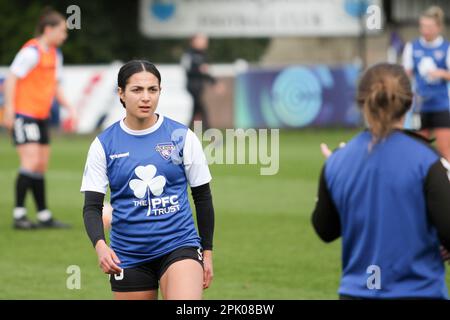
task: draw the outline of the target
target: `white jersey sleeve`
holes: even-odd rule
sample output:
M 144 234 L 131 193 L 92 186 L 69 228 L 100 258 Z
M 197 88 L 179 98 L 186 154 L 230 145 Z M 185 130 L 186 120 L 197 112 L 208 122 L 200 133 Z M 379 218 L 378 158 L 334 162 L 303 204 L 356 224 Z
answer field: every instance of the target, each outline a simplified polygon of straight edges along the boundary
M 56 73 L 56 78 L 58 82 L 61 82 L 63 78 L 63 56 L 60 50 L 58 50 L 57 52 L 57 56 Z
M 83 192 L 88 191 L 92 191 L 101 193 L 106 194 L 109 181 L 107 175 L 107 171 L 106 158 L 104 150 L 102 144 L 97 137 L 92 143 L 89 150 L 86 163 L 84 172 L 80 191 Z
M 180 62 L 182 67 L 187 71 L 189 71 L 191 69 L 192 61 L 190 54 L 184 53 L 181 58 L 181 60 Z
M 10 72 L 20 78 L 24 77 L 36 66 L 39 61 L 39 53 L 37 49 L 32 47 L 25 47 L 20 50 L 16 55 L 10 67 Z
M 412 43 L 407 43 L 404 49 L 402 58 L 402 62 L 403 66 L 407 71 L 412 70 L 414 69 L 413 50 Z
M 446 62 L 447 70 L 450 70 L 450 45 L 447 52 L 447 57 Z
M 202 147 L 201 143 L 195 134 L 192 130 L 188 129 L 185 142 L 183 154 L 183 161 L 186 175 L 188 182 L 191 187 L 196 187 L 210 182 L 212 178 L 209 170 L 207 160 Z

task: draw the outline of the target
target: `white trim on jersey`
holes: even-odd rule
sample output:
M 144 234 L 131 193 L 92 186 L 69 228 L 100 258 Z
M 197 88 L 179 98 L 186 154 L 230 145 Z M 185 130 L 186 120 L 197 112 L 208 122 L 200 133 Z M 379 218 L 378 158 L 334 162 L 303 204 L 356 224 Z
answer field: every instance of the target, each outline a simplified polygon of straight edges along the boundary
M 429 42 L 427 41 L 422 37 L 421 36 L 419 40 L 421 44 L 421 45 L 427 48 L 436 48 L 440 46 L 441 46 L 444 41 L 444 40 L 443 36 L 439 36 L 434 40 Z
M 124 119 L 120 120 L 120 126 L 122 130 L 131 135 L 139 136 L 148 134 L 153 132 L 157 130 L 161 125 L 163 121 L 163 116 L 158 114 L 159 116 L 157 121 L 155 124 L 148 128 L 143 130 L 135 130 L 128 128 L 124 122 Z
M 187 129 L 186 137 L 183 152 L 183 161 L 185 173 L 190 187 L 196 187 L 210 182 L 212 178 L 209 170 L 207 161 L 200 141 L 192 130 Z M 98 192 L 106 194 L 109 183 L 107 172 L 106 156 L 102 145 L 97 137 L 91 144 L 88 154 L 80 192 L 91 191 Z M 163 117 L 161 114 L 156 124 L 149 128 L 144 130 L 133 130 L 127 127 L 123 121 L 120 121 L 120 125 L 123 130 L 129 134 L 138 136 L 150 133 L 156 131 L 161 125 L 163 121 Z

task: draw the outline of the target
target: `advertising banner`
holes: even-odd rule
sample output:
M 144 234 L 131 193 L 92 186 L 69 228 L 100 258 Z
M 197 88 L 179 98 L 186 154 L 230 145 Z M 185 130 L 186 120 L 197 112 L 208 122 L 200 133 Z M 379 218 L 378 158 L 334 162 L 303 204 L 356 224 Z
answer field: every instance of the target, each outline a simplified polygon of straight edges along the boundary
M 381 12 L 382 1 L 378 0 L 237 0 L 140 0 L 139 21 L 141 32 L 148 37 L 188 37 L 200 32 L 216 37 L 263 37 L 286 36 L 357 36 L 362 32 L 360 17 L 368 15 L 371 11 L 368 6 L 377 6 L 377 11 Z M 378 32 L 379 28 L 370 32 Z
M 235 84 L 235 126 L 242 128 L 298 128 L 310 126 L 318 127 L 337 126 L 356 126 L 361 124 L 361 117 L 355 101 L 356 85 L 358 79 L 359 71 L 355 65 L 348 65 L 337 67 L 331 67 L 323 65 L 315 66 L 294 66 L 273 70 L 254 70 L 238 75 Z

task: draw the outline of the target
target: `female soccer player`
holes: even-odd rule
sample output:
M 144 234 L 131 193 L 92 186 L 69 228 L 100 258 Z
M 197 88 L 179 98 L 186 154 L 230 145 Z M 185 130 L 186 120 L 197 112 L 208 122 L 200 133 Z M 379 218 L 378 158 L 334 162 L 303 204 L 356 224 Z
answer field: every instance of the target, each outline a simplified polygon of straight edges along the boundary
M 321 174 L 317 202 L 312 218 L 313 226 L 323 241 L 330 242 L 342 236 L 343 251 L 342 256 L 343 268 L 339 293 L 342 298 L 430 298 L 443 299 L 447 297 L 444 262 L 440 254 L 441 244 L 443 256 L 450 247 L 450 164 L 432 148 L 422 136 L 401 130 L 405 116 L 411 105 L 413 95 L 410 86 L 410 80 L 400 65 L 380 64 L 369 69 L 362 78 L 358 90 L 358 101 L 370 129 L 359 134 L 344 146 L 331 154 L 327 160 Z
M 406 45 L 403 57 L 403 64 L 408 74 L 414 77 L 416 94 L 416 102 L 421 115 L 421 132 L 425 137 L 430 138 L 433 133 L 436 138 L 437 148 L 450 162 L 450 102 L 449 98 L 450 66 L 450 43 L 444 39 L 441 34 L 444 26 L 444 13 L 439 7 L 433 6 L 423 13 L 420 19 L 420 29 L 421 37 Z
M 37 37 L 26 42 L 16 56 L 11 66 L 5 85 L 5 105 L 4 126 L 13 132 L 13 138 L 20 160 L 20 169 L 16 181 L 15 192 L 14 227 L 20 229 L 32 229 L 37 227 L 60 228 L 69 226 L 54 219 L 46 204 L 45 184 L 44 177 L 48 164 L 50 152 L 49 139 L 48 119 L 52 103 L 55 96 L 60 104 L 68 109 L 73 120 L 76 116 L 75 109 L 69 104 L 64 95 L 60 82 L 61 78 L 62 58 L 61 52 L 57 48 L 62 45 L 67 36 L 65 18 L 59 13 L 50 9 L 45 9 L 37 24 Z M 25 200 L 28 189 L 32 191 L 36 203 L 38 223 L 37 225 L 26 217 Z
M 134 60 L 122 66 L 118 75 L 118 89 L 120 100 L 126 111 L 126 117 L 108 128 L 93 141 L 88 154 L 81 190 L 85 195 L 83 214 L 87 232 L 96 250 L 101 269 L 110 275 L 110 280 L 115 299 L 157 299 L 159 284 L 164 299 L 201 299 L 203 289 L 208 288 L 213 277 L 212 252 L 214 221 L 214 212 L 209 184 L 211 177 L 201 144 L 193 132 L 183 125 L 155 112 L 161 92 L 161 76 L 156 67 L 148 61 Z M 113 213 L 109 247 L 105 241 L 101 211 L 105 193 L 109 184 Z M 191 189 L 196 209 L 199 237 L 195 227 L 187 193 L 187 184 Z

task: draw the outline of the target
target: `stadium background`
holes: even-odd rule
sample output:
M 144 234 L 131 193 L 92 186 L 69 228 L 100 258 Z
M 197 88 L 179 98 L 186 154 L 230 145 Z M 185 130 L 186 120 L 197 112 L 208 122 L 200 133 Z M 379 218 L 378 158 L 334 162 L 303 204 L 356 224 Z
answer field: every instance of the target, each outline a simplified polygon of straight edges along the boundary
M 404 43 L 417 35 L 416 21 L 419 13 L 431 4 L 439 4 L 449 13 L 450 7 L 447 1 L 405 0 L 373 1 L 383 9 L 383 29 L 366 35 L 359 27 L 358 17 L 372 1 L 335 1 L 318 1 L 309 15 L 326 19 L 327 3 L 339 7 L 349 21 L 349 30 L 340 34 L 331 34 L 327 28 L 318 24 L 299 29 L 298 34 L 272 34 L 263 30 L 257 35 L 233 34 L 211 36 L 209 52 L 212 73 L 226 84 L 226 94 L 220 97 L 209 88 L 205 96 L 212 126 L 219 128 L 280 128 L 280 172 L 273 176 L 259 176 L 259 165 L 212 165 L 214 200 L 217 214 L 214 259 L 215 281 L 205 294 L 206 299 L 335 299 L 339 281 L 340 265 L 340 241 L 326 246 L 314 234 L 309 220 L 314 203 L 318 176 L 323 160 L 318 143 L 326 142 L 333 146 L 347 140 L 361 128 L 362 123 L 353 101 L 355 87 L 360 68 L 381 61 L 397 61 Z M 107 1 L 0 1 L 1 23 L 0 36 L 0 106 L 3 98 L 1 85 L 8 67 L 21 45 L 31 37 L 40 11 L 47 4 L 64 13 L 69 5 L 76 4 L 81 8 L 81 30 L 69 30 L 69 37 L 62 49 L 65 61 L 64 85 L 69 98 L 80 110 L 80 125 L 77 134 L 64 132 L 65 113 L 53 112 L 53 148 L 48 180 L 48 201 L 53 212 L 75 226 L 72 230 L 62 231 L 17 232 L 11 229 L 12 194 L 18 159 L 6 132 L 0 128 L 0 299 L 109 299 L 111 295 L 107 279 L 97 267 L 96 256 L 85 234 L 81 217 L 82 195 L 78 192 L 87 149 L 96 133 L 121 115 L 122 110 L 114 94 L 115 78 L 120 62 L 135 58 L 145 58 L 154 62 L 161 68 L 164 90 L 159 111 L 183 122 L 189 121 L 192 102 L 184 87 L 186 79 L 178 62 L 188 43 L 186 35 L 149 35 L 142 31 L 142 10 L 159 4 L 166 8 L 181 1 L 138 1 L 111 3 Z M 70 290 L 66 288 L 67 268 L 72 265 L 81 267 L 81 290 Z M 29 198 L 27 204 L 33 218 L 34 206 Z M 306 8 L 312 2 L 303 0 Z M 319 20 L 305 19 L 302 23 Z

